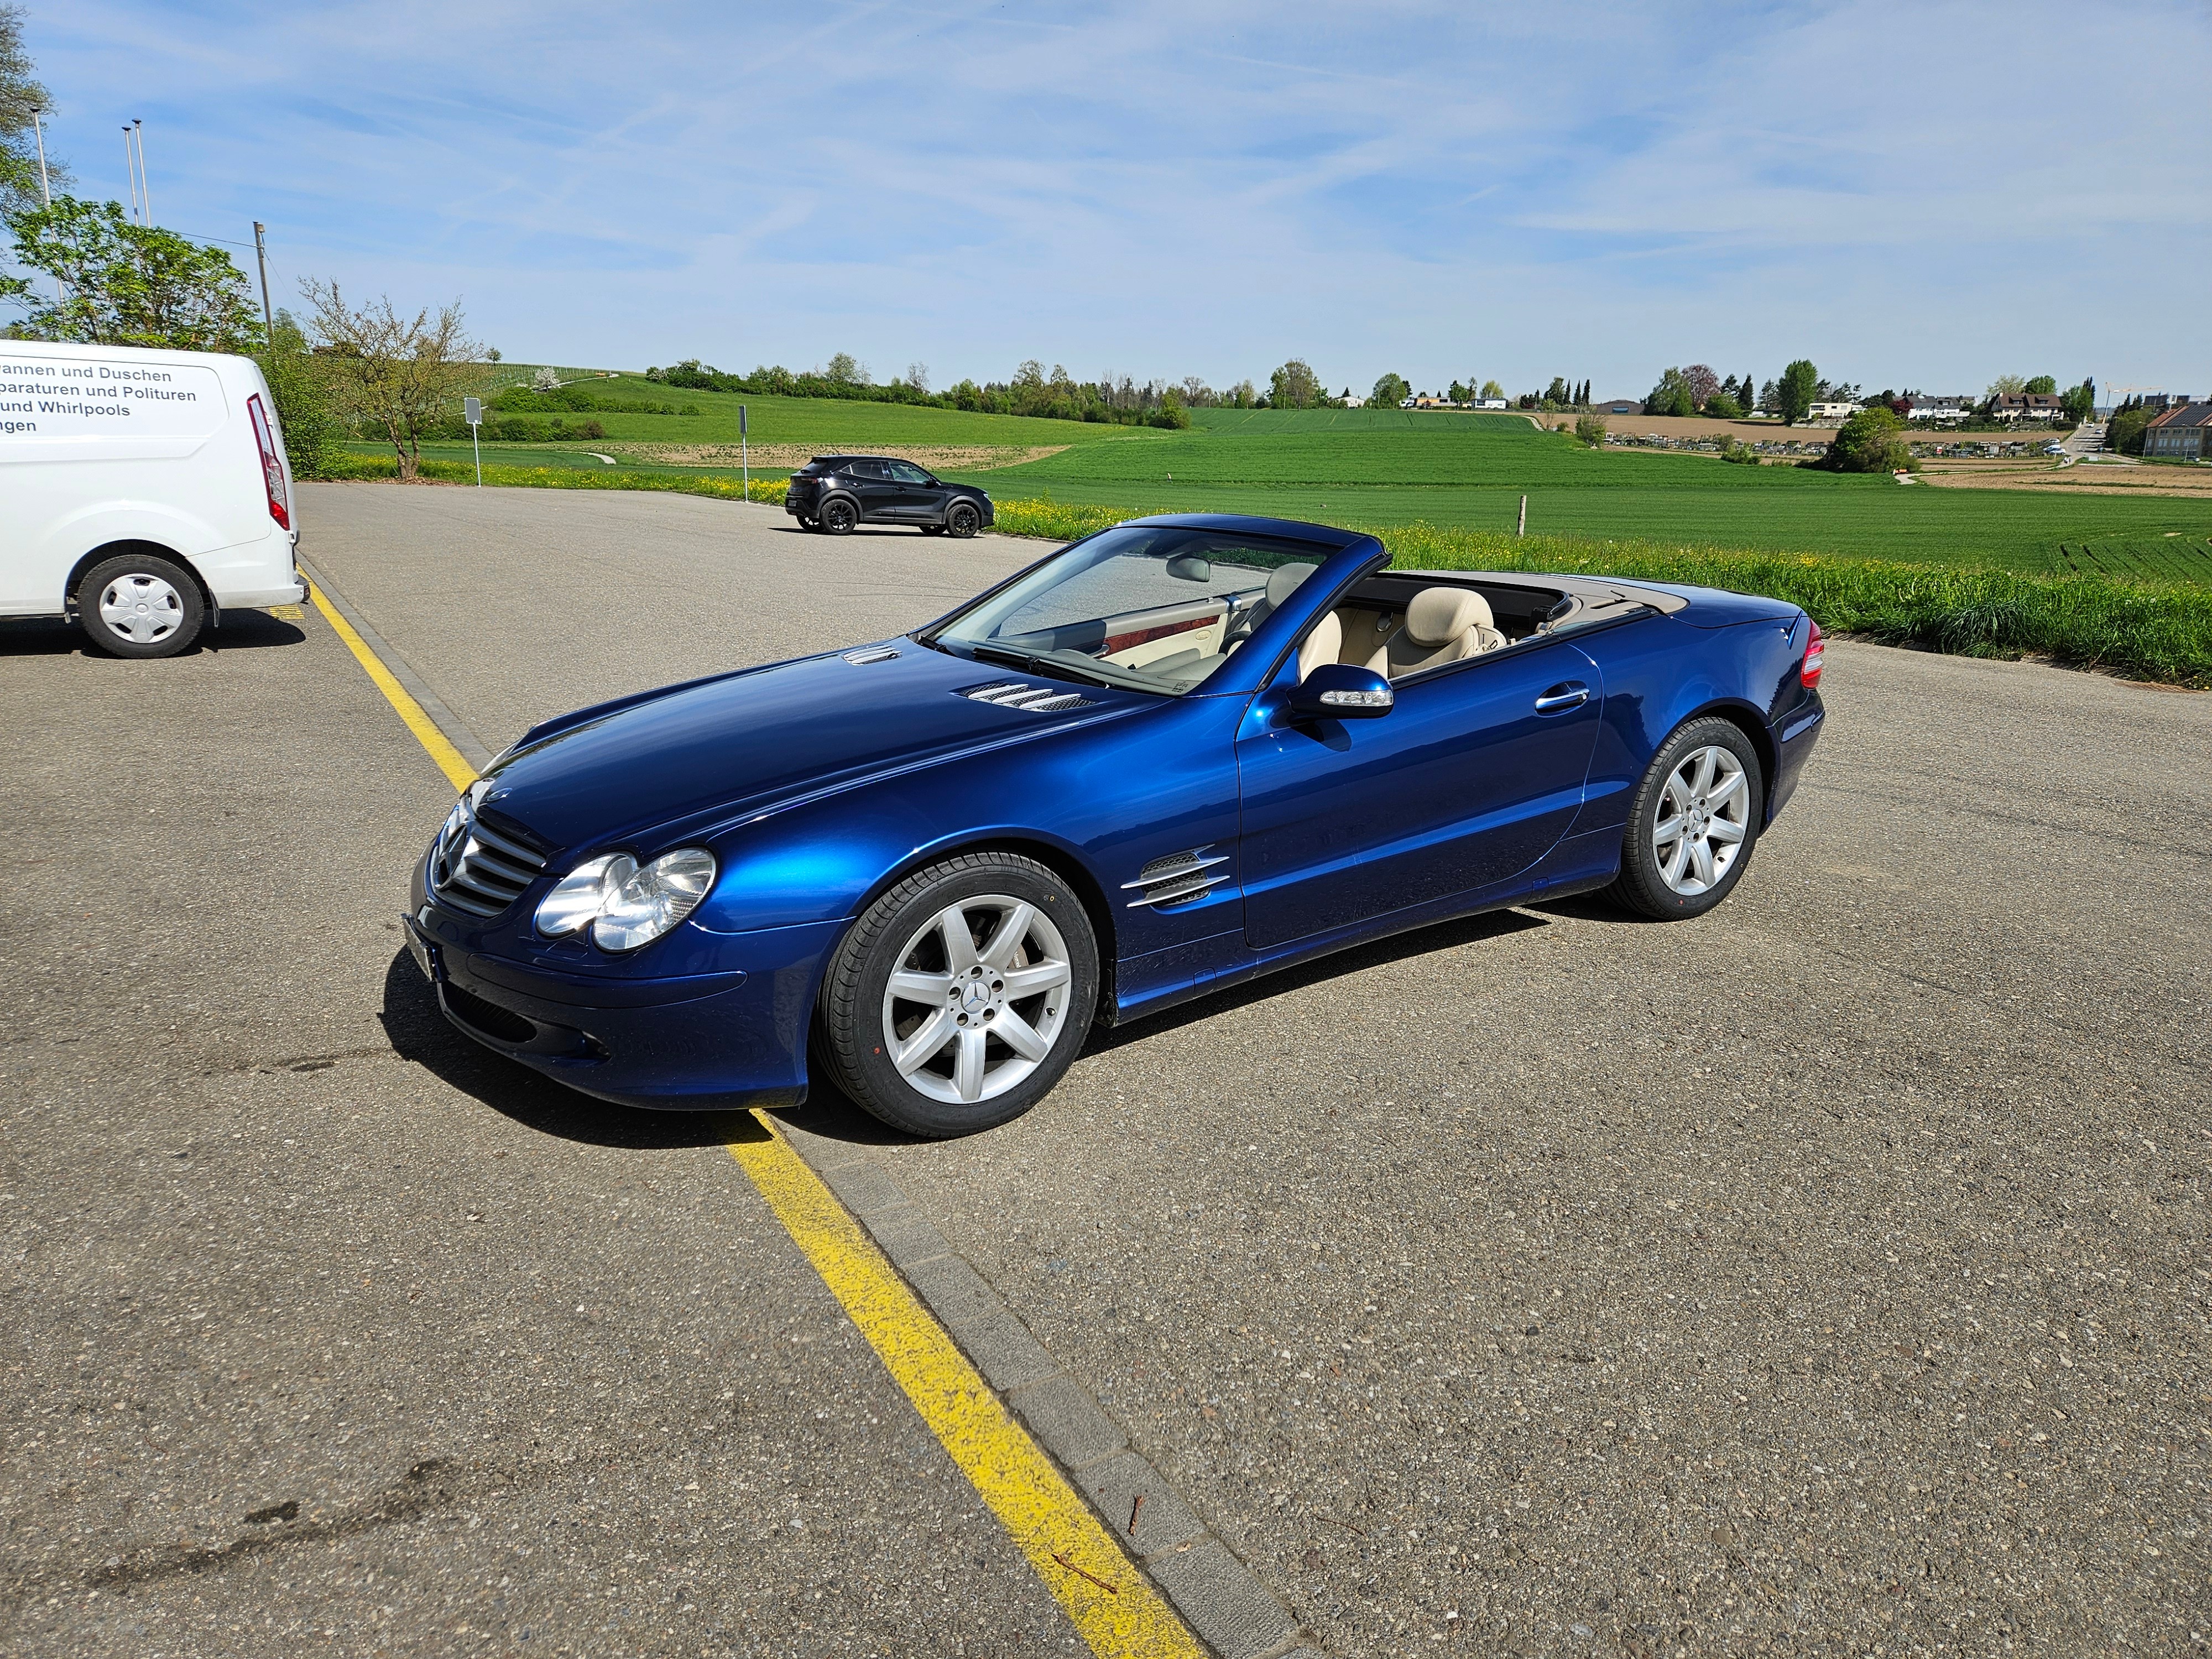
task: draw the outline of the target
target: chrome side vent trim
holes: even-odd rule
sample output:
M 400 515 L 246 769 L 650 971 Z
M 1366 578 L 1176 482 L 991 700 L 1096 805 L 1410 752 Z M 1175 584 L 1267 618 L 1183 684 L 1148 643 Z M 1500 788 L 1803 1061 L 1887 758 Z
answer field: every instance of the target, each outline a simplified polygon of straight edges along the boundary
M 1206 844 L 1153 860 L 1141 868 L 1136 879 L 1121 884 L 1121 891 L 1140 891 L 1140 896 L 1127 902 L 1126 908 L 1152 907 L 1163 908 L 1209 896 L 1218 877 L 1216 871 L 1229 861 L 1226 854 L 1206 855 L 1211 844 Z
M 895 647 L 886 646 L 860 649 L 843 653 L 842 660 L 854 665 L 865 665 L 897 658 L 901 653 Z
M 1036 687 L 1022 682 L 1001 682 L 973 688 L 959 693 L 969 699 L 997 706 L 1019 708 L 1032 712 L 1050 713 L 1095 705 L 1096 701 L 1077 693 L 1048 687 Z
M 428 872 L 430 892 L 438 902 L 465 914 L 487 919 L 503 914 L 544 868 L 545 857 L 513 836 L 495 831 L 483 823 L 465 795 L 459 801 L 431 845 Z

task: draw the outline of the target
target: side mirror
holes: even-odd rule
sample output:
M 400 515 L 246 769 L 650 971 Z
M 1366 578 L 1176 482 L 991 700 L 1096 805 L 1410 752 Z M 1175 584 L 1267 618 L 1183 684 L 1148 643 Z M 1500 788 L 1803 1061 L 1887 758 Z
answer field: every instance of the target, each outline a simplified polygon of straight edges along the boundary
M 1388 714 L 1395 705 L 1395 693 L 1383 676 L 1366 667 L 1346 664 L 1323 664 L 1316 666 L 1291 693 L 1285 704 L 1293 717 L 1300 719 L 1331 718 L 1344 719 L 1376 718 Z
M 1208 582 L 1212 576 L 1211 562 L 1207 559 L 1189 555 L 1179 555 L 1168 559 L 1164 568 L 1166 574 L 1175 579 L 1197 582 Z

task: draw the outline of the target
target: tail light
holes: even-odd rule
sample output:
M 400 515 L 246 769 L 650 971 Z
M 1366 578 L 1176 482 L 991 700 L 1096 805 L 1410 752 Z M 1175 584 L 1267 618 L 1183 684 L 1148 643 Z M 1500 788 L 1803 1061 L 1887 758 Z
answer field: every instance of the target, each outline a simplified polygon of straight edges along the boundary
M 259 394 L 251 394 L 247 401 L 248 413 L 258 449 L 270 515 L 281 527 L 289 530 L 289 499 L 284 465 Z
M 1820 679 L 1824 664 L 1824 641 L 1822 633 L 1817 623 L 1808 620 L 1810 632 L 1808 644 L 1800 665 L 1801 683 L 1808 690 L 1816 689 Z

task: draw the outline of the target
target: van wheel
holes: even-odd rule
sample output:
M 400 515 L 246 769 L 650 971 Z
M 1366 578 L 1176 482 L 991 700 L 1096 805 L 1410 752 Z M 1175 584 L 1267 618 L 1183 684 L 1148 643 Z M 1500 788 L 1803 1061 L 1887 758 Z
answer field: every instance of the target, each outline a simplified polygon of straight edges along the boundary
M 174 655 L 193 644 L 204 623 L 204 607 L 196 582 L 173 562 L 158 557 L 132 554 L 103 561 L 87 573 L 76 592 L 79 621 L 93 647 L 109 654 L 125 659 L 150 659 Z

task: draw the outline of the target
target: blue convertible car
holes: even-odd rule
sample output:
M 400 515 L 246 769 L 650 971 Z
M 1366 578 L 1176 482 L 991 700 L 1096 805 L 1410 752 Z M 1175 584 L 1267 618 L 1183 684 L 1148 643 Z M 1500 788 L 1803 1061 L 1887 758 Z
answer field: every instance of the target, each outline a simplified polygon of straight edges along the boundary
M 1376 539 L 1316 525 L 1186 515 L 1136 520 L 1068 545 L 913 635 L 681 684 L 564 715 L 532 729 L 465 792 L 416 867 L 406 926 L 448 1017 L 473 1037 L 584 1091 L 635 1106 L 687 1109 L 799 1101 L 822 1073 L 890 1125 L 926 1136 L 960 1135 L 1010 1120 L 1051 1089 L 1097 1024 L 1117 1024 L 1348 945 L 1469 913 L 1601 888 L 1650 916 L 1696 916 L 1725 898 L 1796 782 L 1821 725 L 1820 629 L 1794 605 L 1723 592 L 1581 577 L 1393 569 Z

